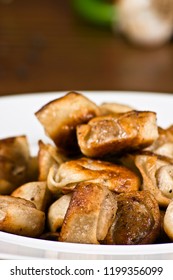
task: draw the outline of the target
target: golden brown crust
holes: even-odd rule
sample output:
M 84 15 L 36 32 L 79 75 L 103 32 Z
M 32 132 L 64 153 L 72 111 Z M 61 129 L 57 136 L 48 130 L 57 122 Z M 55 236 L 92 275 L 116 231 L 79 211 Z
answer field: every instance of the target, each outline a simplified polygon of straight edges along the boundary
M 11 196 L 15 197 L 19 197 L 28 200 L 26 201 L 31 201 L 36 207 L 38 210 L 45 211 L 50 203 L 51 203 L 51 194 L 47 187 L 47 186 L 46 182 L 41 181 L 43 182 L 35 181 L 37 182 L 29 182 L 21 186 L 14 190 L 11 194 Z
M 39 237 L 43 232 L 45 224 L 45 213 L 37 209 L 33 203 L 24 199 L 10 196 L 6 196 L 0 195 L 0 230 L 3 231 L 19 235 L 27 236 L 32 237 Z
M 63 153 L 68 154 L 74 154 L 79 153 L 79 149 L 77 144 L 76 133 L 76 126 L 79 124 L 86 123 L 92 118 L 100 114 L 99 108 L 91 101 L 87 98 L 81 94 L 76 92 L 70 92 L 62 97 L 52 101 L 44 106 L 40 110 L 35 113 L 36 116 L 43 126 L 47 135 L 53 140 L 56 145 Z
M 118 192 L 123 192 L 133 190 L 138 190 L 140 186 L 140 180 L 138 176 L 134 172 L 127 168 L 123 166 L 114 164 L 109 162 L 99 160 L 95 160 L 83 157 L 79 159 L 75 160 L 68 161 L 62 164 L 57 169 L 54 165 L 50 170 L 47 182 L 49 188 L 51 192 L 57 195 L 62 192 L 68 192 L 74 189 L 77 183 L 85 181 L 85 182 L 89 182 L 98 183 L 104 186 L 113 191 Z
M 132 192 L 124 193 L 117 195 L 117 205 L 118 207 L 116 215 L 115 220 L 112 225 L 107 236 L 103 242 L 107 244 L 128 245 L 143 244 L 148 244 L 153 243 L 156 239 L 159 233 L 160 227 L 160 213 L 157 201 L 152 194 L 148 191 L 134 191 Z
M 106 155 L 119 153 L 124 151 L 140 149 L 148 146 L 152 144 L 154 140 L 158 137 L 158 130 L 156 122 L 156 114 L 153 112 L 132 111 L 124 113 L 115 115 L 110 115 L 98 117 L 94 118 L 86 124 L 77 126 L 77 137 L 79 146 L 83 154 L 89 157 L 101 157 Z
M 46 181 L 50 168 L 55 164 L 59 166 L 59 165 L 67 160 L 67 159 L 64 155 L 60 153 L 56 147 L 50 144 L 45 144 L 43 141 L 39 140 L 38 145 L 39 143 L 38 160 L 38 174 L 39 172 L 38 180 L 41 181 Z
M 59 241 L 66 242 L 78 243 L 95 244 L 99 244 L 99 241 L 104 239 L 106 235 L 108 230 L 112 223 L 115 215 L 117 207 L 116 196 L 113 192 L 109 191 L 107 188 L 103 187 L 98 184 L 88 183 L 80 183 L 76 187 L 72 196 L 71 201 L 64 220 L 60 234 Z

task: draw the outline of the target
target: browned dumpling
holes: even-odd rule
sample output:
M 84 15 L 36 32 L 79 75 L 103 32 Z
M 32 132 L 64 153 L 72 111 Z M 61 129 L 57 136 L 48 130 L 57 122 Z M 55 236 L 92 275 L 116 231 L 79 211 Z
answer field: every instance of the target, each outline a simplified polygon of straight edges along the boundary
M 101 111 L 101 114 L 104 115 L 112 114 L 123 113 L 133 110 L 134 109 L 130 106 L 124 104 L 116 103 L 111 103 L 106 102 L 102 103 L 99 107 Z
M 46 182 L 41 181 L 43 182 L 35 181 L 37 182 L 29 182 L 21 186 L 14 190 L 11 194 L 12 195 L 10 196 L 23 198 L 30 201 L 35 205 L 38 210 L 45 211 L 49 205 L 51 201 L 51 194 L 47 186 Z
M 173 165 L 169 158 L 161 156 L 149 152 L 144 153 L 144 152 L 135 156 L 135 163 L 137 167 L 141 174 L 143 180 L 142 187 L 143 190 L 149 190 L 155 197 L 161 207 L 167 207 L 170 202 L 173 198 Z
M 166 129 L 164 129 L 160 127 L 159 128 L 158 130 L 159 134 L 158 138 L 154 141 L 152 145 L 146 148 L 146 150 L 151 151 L 155 153 L 160 155 L 165 156 L 172 158 L 173 158 L 173 124 Z
M 0 230 L 3 231 L 19 235 L 33 237 L 39 237 L 43 232 L 45 225 L 45 213 L 37 209 L 33 203 L 27 200 L 20 198 L 10 196 L 6 196 L 0 195 Z
M 83 182 L 83 183 L 78 184 L 74 191 L 66 214 L 61 229 L 59 241 L 66 242 L 78 243 L 93 244 L 97 244 L 104 239 L 113 221 L 116 214 L 117 206 L 116 195 L 105 187 L 98 184 L 88 183 Z
M 110 190 L 117 192 L 123 192 L 133 190 L 138 190 L 140 186 L 140 180 L 138 176 L 134 172 L 127 168 L 123 166 L 104 161 L 91 159 L 83 157 L 79 159 L 68 161 L 61 164 L 59 168 L 55 165 L 50 169 L 47 180 L 47 185 L 51 192 L 58 196 L 61 192 L 65 193 L 71 191 L 76 187 L 77 183 L 86 181 L 95 183 L 99 183 L 106 187 Z
M 72 193 L 68 193 L 70 194 L 62 195 L 61 197 L 51 204 L 48 210 L 47 216 L 48 228 L 50 231 L 51 232 L 56 232 L 62 226 L 64 219 L 65 216 L 71 200 Z
M 38 111 L 36 112 L 36 116 L 40 122 L 43 126 L 47 135 L 52 139 L 60 151 L 61 151 L 65 154 L 74 154 L 79 153 L 79 150 L 76 137 L 76 126 L 79 124 L 86 123 L 92 118 L 99 115 L 100 111 L 98 107 L 91 101 L 80 93 L 70 92 L 64 96 L 53 101 L 47 104 Z
M 160 212 L 158 204 L 156 200 L 152 194 L 148 191 L 133 191 L 126 193 L 122 193 L 117 196 L 117 210 L 115 219 L 104 241 L 105 244 L 128 245 L 144 244 L 148 244 L 153 243 L 156 239 L 159 233 L 160 229 Z
M 93 118 L 88 124 L 78 125 L 77 128 L 77 135 L 78 143 L 82 153 L 86 156 L 91 157 L 100 157 L 111 154 L 119 153 L 124 151 L 140 149 L 146 147 L 150 145 L 157 139 L 158 135 L 158 130 L 156 120 L 156 115 L 154 112 L 134 111 L 124 113 L 115 115 L 110 115 Z
M 27 181 L 28 179 L 28 171 L 30 160 L 30 154 L 28 142 L 26 136 L 19 136 L 15 137 L 11 137 L 3 139 L 0 140 L 0 194 L 9 194 L 16 188 Z
M 173 199 L 169 204 L 167 208 L 164 216 L 163 225 L 164 229 L 166 233 L 170 239 L 171 240 L 173 241 Z
M 49 171 L 50 167 L 54 165 L 56 163 L 59 167 L 59 165 L 67 160 L 67 158 L 58 151 L 56 147 L 50 144 L 48 144 L 42 143 L 44 142 L 40 140 L 39 142 L 38 161 L 38 180 L 41 181 L 46 181 Z

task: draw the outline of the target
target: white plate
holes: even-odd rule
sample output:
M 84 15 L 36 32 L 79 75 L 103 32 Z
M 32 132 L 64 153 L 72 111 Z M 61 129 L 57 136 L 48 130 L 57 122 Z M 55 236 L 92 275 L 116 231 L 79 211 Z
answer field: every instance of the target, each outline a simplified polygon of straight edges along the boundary
M 126 245 L 122 246 L 104 245 L 98 245 L 76 244 L 64 243 L 52 241 L 40 240 L 14 235 L 8 233 L 0 232 L 0 258 L 3 259 L 84 259 L 173 259 L 173 243 L 167 244 L 142 245 L 130 246 Z M 9 136 L 26 135 L 32 148 L 33 155 L 37 150 L 38 139 L 42 139 L 45 141 L 50 141 L 44 134 L 43 128 L 33 114 L 45 104 L 50 101 L 65 94 L 65 92 L 51 92 L 49 93 L 29 94 L 4 97 L 0 97 L 0 138 L 4 138 Z M 151 110 L 157 112 L 158 124 L 165 128 L 173 123 L 173 96 L 169 94 L 163 94 L 136 92 L 117 92 L 104 91 L 100 92 L 82 92 L 92 100 L 98 104 L 102 102 L 117 102 L 130 105 L 140 110 Z

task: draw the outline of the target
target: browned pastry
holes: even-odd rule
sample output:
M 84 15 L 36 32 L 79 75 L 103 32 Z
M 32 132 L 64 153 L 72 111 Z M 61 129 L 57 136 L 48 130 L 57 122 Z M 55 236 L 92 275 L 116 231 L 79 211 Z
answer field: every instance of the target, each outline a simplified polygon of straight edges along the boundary
M 0 230 L 18 235 L 33 237 L 39 237 L 43 232 L 45 225 L 45 213 L 37 209 L 33 203 L 27 200 L 20 198 L 5 195 L 7 196 L 0 195 Z
M 11 137 L 3 139 L 0 140 L 0 194 L 4 194 L 5 195 L 9 194 L 16 188 L 29 180 L 28 176 L 28 172 L 30 161 L 30 154 L 29 147 L 26 136 L 19 136 L 15 137 Z
M 41 181 L 46 181 L 49 171 L 50 168 L 55 164 L 59 166 L 59 165 L 67 160 L 67 158 L 58 151 L 56 147 L 50 144 L 46 144 L 42 142 L 44 141 L 39 140 L 38 162 L 38 180 Z
M 99 106 L 99 107 L 101 111 L 102 116 L 103 115 L 114 114 L 127 112 L 133 110 L 133 108 L 127 105 L 118 103 L 111 103 L 105 102 L 103 103 Z
M 60 233 L 59 241 L 66 242 L 78 243 L 93 244 L 97 244 L 104 239 L 113 221 L 116 214 L 117 206 L 116 195 L 105 187 L 98 184 L 88 183 L 83 182 L 77 185 L 72 195 L 71 201 L 64 219 Z
M 87 98 L 81 94 L 74 92 L 70 92 L 62 97 L 52 101 L 44 106 L 38 111 L 35 114 L 38 119 L 43 126 L 47 135 L 53 140 L 56 145 L 63 153 L 68 154 L 75 154 L 79 152 L 79 149 L 77 144 L 76 133 L 76 126 L 79 124 L 86 123 L 92 118 L 99 115 L 100 111 L 98 107 L 91 101 Z
M 142 188 L 144 190 L 149 190 L 155 197 L 161 207 L 167 207 L 173 197 L 173 163 L 169 158 L 162 156 L 157 155 L 150 152 L 146 153 L 144 152 L 135 156 L 135 163 L 140 172 L 143 179 Z
M 164 230 L 169 238 L 170 238 L 171 241 L 173 241 L 173 199 L 169 204 L 167 208 L 166 209 L 165 216 L 164 214 L 163 226 Z
M 154 112 L 142 111 L 131 111 L 115 115 L 111 115 L 96 117 L 89 121 L 88 124 L 78 125 L 77 128 L 77 135 L 78 143 L 82 153 L 86 156 L 91 157 L 101 157 L 106 155 L 111 154 L 119 153 L 123 151 L 141 149 L 150 145 L 157 139 L 158 135 L 158 130 L 156 122 L 156 115 Z
M 55 165 L 51 168 L 48 175 L 47 182 L 48 187 L 51 192 L 58 196 L 58 194 L 68 192 L 74 189 L 79 182 L 90 182 L 102 184 L 104 186 L 108 187 L 108 189 L 117 192 L 123 192 L 133 190 L 138 190 L 140 186 L 140 180 L 138 176 L 134 172 L 127 168 L 123 166 L 104 161 L 82 157 L 84 158 L 68 161 L 61 164 L 59 168 Z
M 164 129 L 160 127 L 158 129 L 159 134 L 158 138 L 154 141 L 152 145 L 146 148 L 146 150 L 151 151 L 157 154 L 165 156 L 172 158 L 173 158 L 173 124 L 166 129 Z
M 156 239 L 159 233 L 160 227 L 160 213 L 158 204 L 156 200 L 152 194 L 148 191 L 132 191 L 134 192 L 122 193 L 117 196 L 117 210 L 115 219 L 104 241 L 105 244 L 128 245 L 144 244 L 148 244 L 153 243 Z
M 35 181 L 37 182 L 29 182 L 22 185 L 16 189 L 11 193 L 11 196 L 16 197 L 24 198 L 25 199 L 32 202 L 36 207 L 38 210 L 45 211 L 50 203 L 51 203 L 51 194 L 47 186 L 46 182 L 41 181 L 43 182 Z
M 68 193 L 70 194 L 63 195 L 53 203 L 50 206 L 48 210 L 47 216 L 47 220 L 48 228 L 50 231 L 51 232 L 57 232 L 58 229 L 60 229 L 63 223 L 64 219 L 65 216 L 71 200 L 72 193 Z

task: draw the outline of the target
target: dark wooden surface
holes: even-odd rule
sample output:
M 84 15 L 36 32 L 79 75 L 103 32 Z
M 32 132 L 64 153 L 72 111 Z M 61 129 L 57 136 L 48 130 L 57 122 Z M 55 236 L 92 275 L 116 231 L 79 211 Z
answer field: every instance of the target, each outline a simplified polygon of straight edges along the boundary
M 71 7 L 69 0 L 14 0 L 9 4 L 5 4 L 0 0 L 0 95 L 35 92 L 79 90 L 124 90 L 145 91 L 164 92 L 173 93 L 173 41 L 162 47 L 155 49 L 144 49 L 135 47 L 127 42 L 121 35 L 112 33 L 112 30 L 91 25 L 81 20 L 75 13 Z

